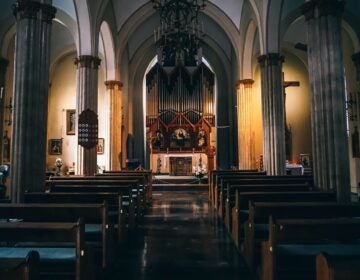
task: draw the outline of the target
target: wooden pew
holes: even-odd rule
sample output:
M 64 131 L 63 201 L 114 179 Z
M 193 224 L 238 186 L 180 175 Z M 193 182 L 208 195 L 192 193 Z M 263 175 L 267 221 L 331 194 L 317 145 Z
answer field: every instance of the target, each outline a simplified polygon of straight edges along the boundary
M 255 184 L 244 185 L 246 184 L 230 186 L 235 195 L 231 195 L 228 199 L 227 194 L 221 193 L 220 196 L 219 203 L 218 214 L 221 218 L 225 220 L 225 223 L 229 226 L 231 220 L 231 216 L 230 209 L 235 205 L 236 191 L 242 192 L 246 192 L 253 191 L 251 192 L 264 191 L 270 192 L 277 191 L 275 192 L 282 191 L 309 191 L 313 188 L 305 183 L 295 183 L 297 182 L 291 183 L 280 182 L 277 184 L 272 182 L 267 184 Z M 228 228 L 230 232 L 232 228 Z
M 130 181 L 137 180 L 139 185 L 139 195 L 141 194 L 142 199 L 148 204 L 151 202 L 151 195 L 152 183 L 151 176 L 149 180 L 148 174 L 134 173 L 120 173 L 122 174 L 114 173 L 103 173 L 101 174 L 96 174 L 93 176 L 76 175 L 66 176 L 57 176 L 53 177 L 48 181 L 78 181 L 85 180 L 102 181 L 106 180 L 113 181 L 119 180 L 123 185 L 122 181 Z
M 223 176 L 233 175 L 240 175 L 245 176 L 250 175 L 266 175 L 266 172 L 259 172 L 259 171 L 255 169 L 253 170 L 214 170 L 210 171 L 210 173 L 208 177 L 209 179 L 209 200 L 212 201 L 214 200 L 214 193 L 215 187 L 218 183 L 219 179 Z
M 236 190 L 236 194 L 235 205 L 231 210 L 232 214 L 232 218 L 231 227 L 232 231 L 231 234 L 235 242 L 235 243 L 239 248 L 241 242 L 244 238 L 243 227 L 243 223 L 247 221 L 249 217 L 249 202 L 253 203 L 258 202 L 336 202 L 337 198 L 335 192 L 311 191 L 295 191 L 271 192 L 267 191 L 257 192 L 241 192 L 240 190 Z
M 43 279 L 52 279 L 52 276 L 56 275 L 57 279 L 69 279 L 84 280 L 93 279 L 93 274 L 89 271 L 92 267 L 90 250 L 86 246 L 84 236 L 84 225 L 81 219 L 76 223 L 58 223 L 26 222 L 18 222 L 0 223 L 0 240 L 3 242 L 10 242 L 10 246 L 4 247 L 0 247 L 0 261 L 16 257 L 21 258 L 25 258 L 29 252 L 35 250 L 39 252 L 40 256 L 40 273 Z M 37 247 L 28 247 L 29 242 Z M 50 242 L 52 247 L 46 247 Z M 11 245 L 15 243 L 16 246 Z
M 210 191 L 209 189 L 210 200 L 212 203 L 214 208 L 216 209 L 217 205 L 215 202 L 217 201 L 217 194 L 221 184 L 221 180 L 227 178 L 255 178 L 263 176 L 267 176 L 265 172 L 251 172 L 253 171 L 247 172 L 242 172 L 239 170 L 235 171 L 237 172 L 227 172 L 223 173 L 224 171 L 221 172 L 217 172 L 212 175 L 210 175 L 214 178 L 212 179 L 210 184 L 209 185 Z
M 101 175 L 121 176 L 137 176 L 142 175 L 140 176 L 145 176 L 147 188 L 147 202 L 150 203 L 151 203 L 152 199 L 152 181 L 153 179 L 152 170 L 114 170 L 108 171 L 110 170 L 104 170 L 104 171 Z
M 262 267 L 261 280 L 268 280 L 291 279 L 316 279 L 316 255 L 323 251 L 338 255 L 358 254 L 360 251 L 360 245 L 358 241 L 360 237 L 360 220 L 356 218 L 351 218 L 309 219 L 278 219 L 270 217 L 269 226 L 269 240 L 262 243 Z
M 278 185 L 283 184 L 308 184 L 312 188 L 314 187 L 313 178 L 305 176 L 260 176 L 256 176 L 238 177 L 240 176 L 232 177 L 221 177 L 220 182 L 216 187 L 215 194 L 215 209 L 220 209 L 220 203 L 224 205 L 224 200 L 229 196 L 235 196 L 235 189 L 232 189 L 233 186 L 244 185 L 261 185 L 270 184 L 274 185 L 274 184 Z
M 260 257 L 260 243 L 268 238 L 269 230 L 268 223 L 270 215 L 271 216 L 279 218 L 300 219 L 308 219 L 315 218 L 320 219 L 346 217 L 353 217 L 360 216 L 360 204 L 342 204 L 331 202 L 254 202 L 250 201 L 249 210 L 249 217 L 248 221 L 244 223 L 244 257 L 249 267 L 252 271 L 255 271 L 259 263 Z
M 56 180 L 46 181 L 46 191 L 51 192 L 111 192 L 120 193 L 124 196 L 128 196 L 131 197 L 135 204 L 136 212 L 139 218 L 146 210 L 146 204 L 140 193 L 140 185 L 138 180 L 104 180 L 82 179 L 65 179 L 63 180 Z
M 316 280 L 358 280 L 360 275 L 360 252 L 356 252 L 358 254 L 345 256 L 346 255 L 339 255 L 324 253 L 318 254 L 316 258 Z
M 22 204 L 0 204 L 0 219 L 10 220 L 11 219 L 20 219 L 26 222 L 75 222 L 80 218 L 84 221 L 85 227 L 85 242 L 91 242 L 99 252 L 101 265 L 104 269 L 109 266 L 113 253 L 112 231 L 113 229 L 109 223 L 108 218 L 108 208 L 106 203 L 98 204 L 68 204 L 56 204 L 52 203 L 44 204 L 35 203 L 35 204 L 26 203 Z
M 120 193 L 105 193 L 101 192 L 93 193 L 79 193 L 75 192 L 67 193 L 63 192 L 59 193 L 31 192 L 25 192 L 24 197 L 24 203 L 61 203 L 96 204 L 106 202 L 109 210 L 109 220 L 115 229 L 117 225 L 117 239 L 119 243 L 122 240 L 126 226 L 126 219 L 128 224 L 129 228 L 133 228 L 135 224 L 135 210 L 134 205 L 129 198 L 125 199 Z
M 0 259 L 0 279 L 9 280 L 40 280 L 40 254 L 36 251 L 29 251 L 25 258 L 16 258 Z

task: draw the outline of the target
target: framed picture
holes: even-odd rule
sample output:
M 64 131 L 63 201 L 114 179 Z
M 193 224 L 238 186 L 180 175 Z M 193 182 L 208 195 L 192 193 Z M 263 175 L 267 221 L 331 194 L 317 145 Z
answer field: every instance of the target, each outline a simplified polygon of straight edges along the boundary
M 49 139 L 48 153 L 52 155 L 61 155 L 62 153 L 62 139 Z
M 66 110 L 66 134 L 69 135 L 75 135 L 75 127 L 76 117 L 75 112 L 77 112 L 73 109 L 70 109 Z
M 98 138 L 98 141 L 96 146 L 97 154 L 104 154 L 104 138 Z
M 303 165 L 303 167 L 310 167 L 311 165 L 311 163 L 310 154 L 300 154 L 299 157 L 299 163 Z

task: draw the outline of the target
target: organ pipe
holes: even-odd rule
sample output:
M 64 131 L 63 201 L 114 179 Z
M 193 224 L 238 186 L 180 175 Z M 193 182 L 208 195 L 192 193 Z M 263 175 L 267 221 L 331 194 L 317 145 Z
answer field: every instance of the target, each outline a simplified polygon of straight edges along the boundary
M 146 115 L 159 116 L 165 124 L 171 122 L 176 114 L 183 113 L 191 122 L 195 123 L 199 120 L 200 115 L 205 116 L 212 115 L 214 111 L 214 93 L 213 93 L 215 77 L 209 68 L 204 64 L 199 65 L 195 71 L 190 72 L 181 65 L 176 67 L 173 71 L 167 72 L 158 64 L 149 71 L 146 77 L 147 95 L 148 104 Z

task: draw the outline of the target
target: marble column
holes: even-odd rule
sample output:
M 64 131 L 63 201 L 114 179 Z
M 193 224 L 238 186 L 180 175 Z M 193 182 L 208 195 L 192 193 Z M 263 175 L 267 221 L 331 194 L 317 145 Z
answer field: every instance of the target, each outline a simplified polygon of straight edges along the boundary
M 245 170 L 254 169 L 256 168 L 255 153 L 255 138 L 253 128 L 253 97 L 252 86 L 255 80 L 249 79 L 243 79 L 238 82 L 237 87 L 237 104 L 238 126 L 238 134 L 239 144 L 238 148 L 239 152 L 239 165 L 240 169 Z
M 284 99 L 282 79 L 282 64 L 284 60 L 283 56 L 277 53 L 270 53 L 260 56 L 258 59 L 261 69 L 261 81 L 262 103 L 263 135 L 263 156 L 264 168 L 268 175 L 285 175 L 285 170 L 286 157 L 285 148 L 285 133 L 284 110 Z
M 3 160 L 3 146 L 4 126 L 4 115 L 8 113 L 5 110 L 5 106 L 6 106 L 5 102 L 6 98 L 5 83 L 6 85 L 6 71 L 9 63 L 8 59 L 0 58 L 0 160 Z
M 110 160 L 110 170 L 121 170 L 120 157 L 121 147 L 122 143 L 121 142 L 122 112 L 121 92 L 122 84 L 120 81 L 110 80 L 105 82 L 105 84 L 110 94 L 110 154 L 109 152 Z
M 75 64 L 77 67 L 77 115 L 80 115 L 84 110 L 89 109 L 98 114 L 98 70 L 101 60 L 97 57 L 89 55 L 82 55 L 75 59 Z M 96 147 L 86 149 L 79 145 L 78 147 L 77 174 L 86 175 L 93 175 L 98 172 L 97 163 L 97 156 Z
M 42 191 L 44 187 L 47 141 L 46 143 L 47 131 L 48 92 L 49 84 L 49 70 L 50 52 L 51 24 L 56 12 L 55 8 L 49 5 L 31 1 L 17 1 L 13 7 L 13 11 L 16 18 L 16 53 L 14 85 L 12 144 L 11 165 L 11 192 L 12 202 L 22 202 L 24 190 L 37 191 Z
M 308 40 L 308 53 L 309 75 L 311 90 L 311 111 L 314 177 L 315 183 L 319 188 L 326 190 L 336 190 L 339 202 L 345 202 L 350 200 L 349 159 L 346 126 L 344 72 L 341 36 L 341 17 L 344 7 L 344 2 L 335 0 L 318 0 L 308 2 L 303 5 L 303 13 L 306 19 Z

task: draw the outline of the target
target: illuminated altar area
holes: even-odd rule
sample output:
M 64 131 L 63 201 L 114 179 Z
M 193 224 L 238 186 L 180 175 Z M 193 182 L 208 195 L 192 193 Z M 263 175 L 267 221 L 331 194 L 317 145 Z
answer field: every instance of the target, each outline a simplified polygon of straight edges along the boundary
M 194 174 L 194 168 L 200 165 L 205 167 L 207 172 L 215 168 L 216 140 L 215 132 L 214 95 L 214 74 L 204 63 L 200 63 L 189 72 L 185 65 L 180 64 L 165 70 L 158 62 L 146 75 L 147 94 L 146 123 L 146 134 L 147 142 L 150 148 L 150 168 L 157 174 L 168 174 L 172 176 L 188 176 Z
M 171 153 L 167 154 L 159 153 L 151 155 L 151 160 L 150 164 L 153 171 L 158 174 L 168 174 L 172 176 L 189 176 L 194 174 L 194 167 L 199 165 L 200 161 L 205 168 L 208 172 L 208 156 L 204 153 Z

